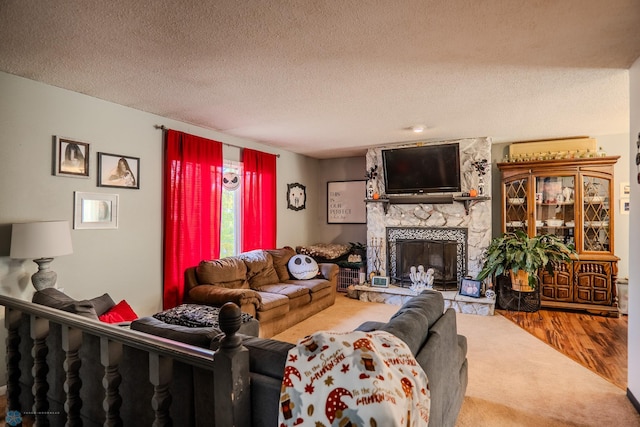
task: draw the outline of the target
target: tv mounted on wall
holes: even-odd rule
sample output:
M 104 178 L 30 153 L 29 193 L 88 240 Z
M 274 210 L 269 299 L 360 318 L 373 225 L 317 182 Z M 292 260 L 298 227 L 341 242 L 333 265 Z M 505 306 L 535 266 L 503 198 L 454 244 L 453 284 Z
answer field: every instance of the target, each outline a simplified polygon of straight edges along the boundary
M 460 157 L 458 144 L 442 144 L 440 145 L 428 145 L 406 148 L 382 150 L 382 155 L 386 194 L 391 195 L 395 194 L 452 193 L 461 191 L 460 176 Z

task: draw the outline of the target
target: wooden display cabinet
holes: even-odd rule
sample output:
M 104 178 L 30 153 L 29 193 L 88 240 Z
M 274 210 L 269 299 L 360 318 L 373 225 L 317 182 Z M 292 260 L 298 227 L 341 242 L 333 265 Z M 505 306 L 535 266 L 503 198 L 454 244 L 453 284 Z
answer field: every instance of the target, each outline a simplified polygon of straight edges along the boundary
M 578 309 L 600 314 L 619 315 L 616 287 L 617 265 L 618 258 L 614 253 L 614 166 L 620 156 L 543 160 L 498 164 L 501 174 L 502 232 L 523 230 L 530 236 L 541 234 L 554 234 L 563 238 L 565 243 L 574 245 L 577 253 L 570 264 L 554 265 L 553 275 L 543 271 L 539 272 L 541 300 L 542 307 Z

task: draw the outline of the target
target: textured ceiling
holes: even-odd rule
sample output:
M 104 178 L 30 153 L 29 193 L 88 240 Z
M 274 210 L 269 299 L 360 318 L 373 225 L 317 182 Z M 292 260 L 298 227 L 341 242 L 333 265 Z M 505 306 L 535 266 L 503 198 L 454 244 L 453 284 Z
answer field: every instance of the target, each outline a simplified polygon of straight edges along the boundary
M 413 0 L 270 1 L 258 0 L 175 0 L 0 0 L 0 70 L 156 114 L 318 158 L 344 157 L 363 153 L 366 147 L 416 140 L 435 140 L 487 136 L 498 142 L 586 135 L 591 136 L 629 132 L 629 96 L 628 69 L 640 55 L 640 0 Z M 407 128 L 418 123 L 428 126 L 426 132 L 418 137 Z

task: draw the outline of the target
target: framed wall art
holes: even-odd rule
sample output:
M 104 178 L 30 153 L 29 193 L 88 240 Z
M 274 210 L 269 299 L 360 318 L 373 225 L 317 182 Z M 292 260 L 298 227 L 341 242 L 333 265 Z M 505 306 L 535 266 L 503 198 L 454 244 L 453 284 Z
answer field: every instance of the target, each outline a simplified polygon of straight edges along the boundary
M 366 192 L 366 180 L 359 181 L 336 181 L 327 183 L 327 223 L 332 224 L 361 224 L 366 223 L 366 206 L 365 202 Z
M 306 186 L 298 183 L 287 184 L 287 208 L 296 211 L 302 210 L 306 208 Z
M 64 137 L 54 136 L 54 150 L 53 175 L 58 176 L 62 176 L 82 178 L 89 178 L 90 152 L 90 143 L 83 142 Z
M 118 229 L 118 224 L 119 198 L 118 194 L 93 193 L 76 191 L 74 194 L 74 229 Z
M 135 189 L 140 189 L 140 158 L 99 152 L 98 155 L 98 186 L 103 187 L 111 187 Z

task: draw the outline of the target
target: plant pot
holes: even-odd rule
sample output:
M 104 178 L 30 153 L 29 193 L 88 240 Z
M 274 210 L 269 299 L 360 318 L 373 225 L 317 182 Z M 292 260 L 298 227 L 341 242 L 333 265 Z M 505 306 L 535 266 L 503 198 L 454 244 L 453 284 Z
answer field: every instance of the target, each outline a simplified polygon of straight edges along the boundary
M 535 290 L 529 284 L 529 273 L 523 270 L 518 270 L 518 273 L 516 274 L 512 271 L 510 271 L 511 281 L 511 286 L 513 290 L 521 292 L 532 292 Z

